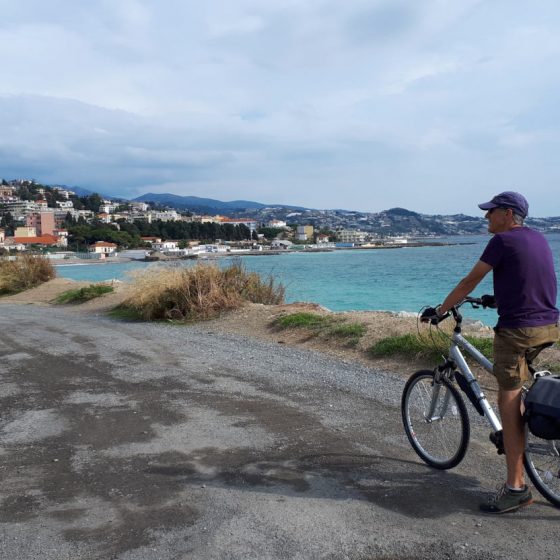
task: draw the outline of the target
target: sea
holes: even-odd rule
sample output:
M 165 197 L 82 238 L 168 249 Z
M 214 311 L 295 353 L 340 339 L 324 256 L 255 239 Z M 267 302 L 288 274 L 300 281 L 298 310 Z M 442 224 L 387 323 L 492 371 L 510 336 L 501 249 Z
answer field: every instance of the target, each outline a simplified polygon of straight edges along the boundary
M 248 270 L 257 272 L 266 278 L 271 276 L 285 286 L 287 303 L 300 301 L 317 303 L 333 311 L 383 311 L 416 313 L 424 306 L 434 306 L 440 303 L 457 282 L 468 273 L 480 256 L 489 239 L 489 235 L 425 239 L 426 243 L 443 243 L 443 245 L 430 245 L 385 249 L 336 250 L 331 252 L 290 252 L 278 255 L 219 257 L 215 262 L 222 266 L 230 265 L 233 258 L 240 259 Z M 192 266 L 197 261 L 183 260 L 169 264 L 137 262 L 73 265 L 57 265 L 58 276 L 75 280 L 96 282 L 117 279 L 123 281 L 130 280 L 131 272 L 156 266 Z M 464 316 L 491 326 L 497 322 L 497 313 L 493 310 L 472 309 L 466 305 L 463 309 Z M 557 275 L 560 280 L 560 232 L 546 235 L 553 252 Z M 491 273 L 478 286 L 473 296 L 493 293 Z

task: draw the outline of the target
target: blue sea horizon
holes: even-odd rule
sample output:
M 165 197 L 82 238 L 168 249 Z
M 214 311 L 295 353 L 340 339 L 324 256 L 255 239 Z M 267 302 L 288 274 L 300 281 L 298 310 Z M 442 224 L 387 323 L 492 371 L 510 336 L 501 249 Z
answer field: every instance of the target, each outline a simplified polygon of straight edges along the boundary
M 317 303 L 333 311 L 370 311 L 417 312 L 424 306 L 438 304 L 463 276 L 467 274 L 479 257 L 489 239 L 489 235 L 479 236 L 451 237 L 437 240 L 451 245 L 445 245 L 386 249 L 340 250 L 323 253 L 307 253 L 301 252 L 273 255 L 235 257 L 240 258 L 248 270 L 257 272 L 265 277 L 272 276 L 286 287 L 286 301 L 290 303 L 300 301 Z M 58 276 L 74 280 L 96 282 L 114 279 L 127 281 L 131 272 L 162 265 L 158 263 L 128 262 L 120 263 L 57 266 Z M 491 325 L 495 324 L 498 316 L 494 310 L 474 310 L 465 305 L 464 316 Z M 560 234 L 551 234 L 547 236 L 553 251 L 557 275 L 560 279 Z M 473 296 L 493 292 L 491 274 L 478 287 Z M 217 262 L 221 265 L 228 265 L 234 257 L 221 257 Z M 192 266 L 193 261 L 174 261 L 173 266 Z

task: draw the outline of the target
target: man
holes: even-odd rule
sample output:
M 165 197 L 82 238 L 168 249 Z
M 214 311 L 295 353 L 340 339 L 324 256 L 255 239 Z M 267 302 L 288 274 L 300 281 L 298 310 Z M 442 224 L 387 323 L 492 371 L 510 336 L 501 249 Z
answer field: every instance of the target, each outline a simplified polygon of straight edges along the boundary
M 503 434 L 507 468 L 507 481 L 495 496 L 487 503 L 481 504 L 480 509 L 487 513 L 504 513 L 532 503 L 532 495 L 524 480 L 523 457 L 525 442 L 521 410 L 521 388 L 524 382 L 530 379 L 527 363 L 527 354 L 544 345 L 555 342 L 560 338 L 558 323 L 559 312 L 556 307 L 557 283 L 551 250 L 543 235 L 524 226 L 523 221 L 528 213 L 528 203 L 520 193 L 508 191 L 497 195 L 489 202 L 480 204 L 479 208 L 487 211 L 488 231 L 494 235 L 488 244 L 479 260 L 465 278 L 452 290 L 443 303 L 431 312 L 439 317 L 445 315 L 450 308 L 461 301 L 475 288 L 488 272 L 493 271 L 494 292 L 499 318 L 495 328 L 494 349 L 494 371 L 499 387 L 498 404 L 503 426 Z M 429 319 L 424 313 L 423 320 Z

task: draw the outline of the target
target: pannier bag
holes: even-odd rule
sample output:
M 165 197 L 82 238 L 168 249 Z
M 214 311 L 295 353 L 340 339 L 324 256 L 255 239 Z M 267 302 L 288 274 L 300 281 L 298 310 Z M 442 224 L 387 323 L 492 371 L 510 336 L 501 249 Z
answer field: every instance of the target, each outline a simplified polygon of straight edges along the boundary
M 538 377 L 528 392 L 525 399 L 525 410 L 524 417 L 528 424 L 528 428 L 532 434 L 539 438 L 550 440 L 560 440 L 560 377 L 549 375 L 548 376 Z

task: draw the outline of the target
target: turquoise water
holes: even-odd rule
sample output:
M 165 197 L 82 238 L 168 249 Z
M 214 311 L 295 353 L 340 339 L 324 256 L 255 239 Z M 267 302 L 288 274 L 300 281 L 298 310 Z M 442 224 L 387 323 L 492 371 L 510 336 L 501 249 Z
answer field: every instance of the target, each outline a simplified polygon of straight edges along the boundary
M 489 237 L 484 236 L 445 239 L 455 245 L 375 250 L 344 250 L 325 253 L 294 253 L 266 256 L 240 257 L 248 270 L 255 271 L 267 276 L 272 275 L 286 286 L 286 298 L 288 302 L 305 301 L 318 303 L 334 311 L 361 310 L 380 310 L 417 312 L 422 306 L 439 304 L 447 294 L 463 276 L 467 274 L 479 257 Z M 150 263 L 129 262 L 121 264 L 73 265 L 57 267 L 59 276 L 76 280 L 99 281 L 115 278 L 125 280 L 131 271 L 155 265 Z M 488 324 L 496 323 L 496 313 L 492 310 L 469 310 L 465 307 L 465 316 L 482 320 Z M 560 279 L 560 234 L 547 235 L 554 254 L 557 274 Z M 493 292 L 490 274 L 479 286 L 473 296 Z M 216 262 L 227 265 L 232 259 L 223 257 Z M 193 261 L 179 261 L 184 266 L 191 266 Z

